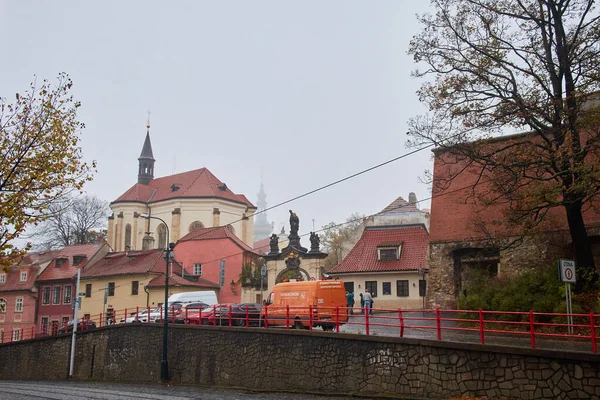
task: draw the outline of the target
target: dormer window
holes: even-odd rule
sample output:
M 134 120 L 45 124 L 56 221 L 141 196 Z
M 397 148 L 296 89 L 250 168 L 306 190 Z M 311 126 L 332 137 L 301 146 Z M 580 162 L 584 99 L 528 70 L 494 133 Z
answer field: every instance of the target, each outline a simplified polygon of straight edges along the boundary
M 24 282 L 27 281 L 27 271 L 21 271 L 20 276 L 20 282 Z
M 227 185 L 224 183 L 220 183 L 222 184 L 217 185 L 218 189 L 220 189 L 222 191 L 226 191 L 227 189 Z
M 172 184 L 171 187 L 171 191 L 173 192 L 178 191 L 181 187 L 181 185 L 176 184 Z
M 385 247 L 378 247 L 377 250 L 378 254 L 377 255 L 377 259 L 381 261 L 385 261 L 398 260 L 400 252 L 401 246 L 387 246 Z
M 73 265 L 76 266 L 80 265 L 82 263 L 85 258 L 85 256 L 79 255 L 73 257 Z
M 55 262 L 55 268 L 59 268 L 68 260 L 65 258 L 57 258 Z

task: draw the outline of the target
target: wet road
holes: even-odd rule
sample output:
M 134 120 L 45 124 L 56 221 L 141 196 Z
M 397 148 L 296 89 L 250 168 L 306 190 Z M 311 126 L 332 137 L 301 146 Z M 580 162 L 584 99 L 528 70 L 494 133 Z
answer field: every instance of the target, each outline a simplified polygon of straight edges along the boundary
M 239 400 L 243 399 L 288 400 L 343 400 L 351 397 L 326 396 L 328 397 L 295 394 L 266 393 L 185 386 L 173 386 L 107 383 L 93 382 L 62 382 L 0 381 L 0 400 L 50 399 L 67 400 L 97 399 L 102 400 L 184 400 L 198 399 L 205 400 Z
M 434 312 L 419 312 L 406 314 L 410 316 L 404 318 L 405 327 L 402 337 L 421 339 L 438 340 L 435 316 Z M 454 314 L 446 314 L 441 321 L 442 333 L 442 341 L 455 342 L 480 343 L 480 335 L 477 321 L 469 327 L 476 329 L 475 331 L 465 331 L 455 330 L 458 326 L 457 322 L 452 320 L 458 317 Z M 592 347 L 590 339 L 578 339 L 577 337 L 552 339 L 541 335 L 536 335 L 535 344 L 538 349 L 558 349 L 570 351 L 592 352 Z M 385 314 L 375 314 L 369 317 L 369 334 L 375 336 L 400 337 L 400 326 L 397 314 L 389 313 Z M 531 338 L 529 332 L 515 333 L 486 333 L 484 335 L 485 344 L 489 344 L 516 347 L 526 347 L 531 348 Z M 366 334 L 366 324 L 364 315 L 355 315 L 350 318 L 349 323 L 340 327 L 340 333 Z

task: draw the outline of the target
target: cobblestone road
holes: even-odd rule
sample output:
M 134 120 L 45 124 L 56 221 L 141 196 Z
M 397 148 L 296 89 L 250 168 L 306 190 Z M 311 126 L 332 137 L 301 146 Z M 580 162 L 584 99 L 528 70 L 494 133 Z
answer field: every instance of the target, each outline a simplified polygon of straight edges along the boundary
M 297 394 L 263 393 L 235 390 L 231 390 L 185 386 L 172 386 L 125 384 L 90 382 L 45 382 L 23 381 L 0 381 L 0 400 L 50 399 L 69 400 L 97 399 L 102 400 L 189 400 L 193 399 L 210 400 L 220 400 L 224 399 L 231 400 L 251 399 L 280 400 L 337 400 L 348 399 L 349 397 L 316 396 Z

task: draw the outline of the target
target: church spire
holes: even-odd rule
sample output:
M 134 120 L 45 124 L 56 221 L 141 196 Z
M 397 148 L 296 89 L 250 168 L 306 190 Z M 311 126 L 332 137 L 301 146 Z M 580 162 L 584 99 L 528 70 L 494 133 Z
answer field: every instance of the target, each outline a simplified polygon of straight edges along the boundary
M 273 228 L 272 224 L 268 222 L 267 216 L 266 212 L 262 212 L 267 208 L 266 195 L 264 188 L 262 177 L 261 178 L 260 190 L 257 197 L 257 203 L 258 209 L 257 211 L 261 213 L 254 217 L 254 237 L 255 241 L 257 241 L 268 237 L 271 233 Z
M 138 183 L 146 185 L 153 179 L 154 173 L 154 166 L 155 160 L 153 156 L 152 148 L 149 134 L 150 124 L 150 120 L 148 116 L 147 126 L 147 133 L 140 156 L 138 159 L 139 166 L 138 175 Z M 148 112 L 149 116 L 151 114 Z

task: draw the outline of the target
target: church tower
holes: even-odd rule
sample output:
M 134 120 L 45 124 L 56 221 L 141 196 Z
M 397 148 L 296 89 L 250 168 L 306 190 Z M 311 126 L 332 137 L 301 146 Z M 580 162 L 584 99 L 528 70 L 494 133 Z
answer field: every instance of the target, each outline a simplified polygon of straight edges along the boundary
M 138 159 L 139 164 L 138 179 L 138 183 L 146 185 L 153 179 L 154 175 L 154 166 L 155 160 L 153 156 L 152 148 L 149 133 L 150 123 L 148 120 L 147 127 L 147 133 L 140 156 Z
M 271 235 L 272 229 L 272 225 L 268 221 L 266 212 L 262 212 L 254 217 L 254 240 L 256 241 L 267 238 Z M 266 195 L 263 184 L 261 179 L 260 190 L 258 194 L 257 205 L 258 211 L 262 211 L 267 208 Z

